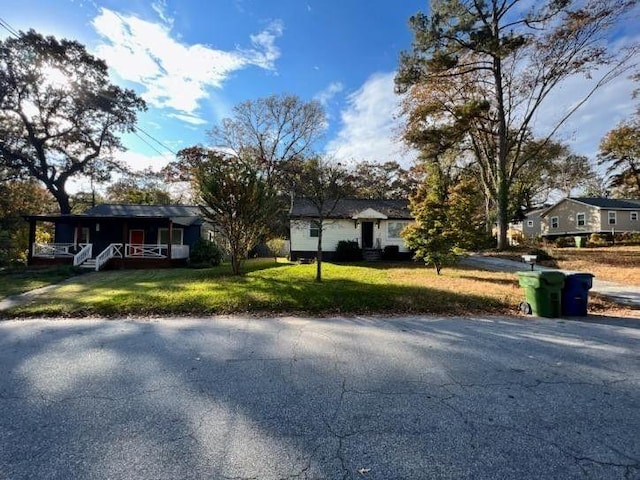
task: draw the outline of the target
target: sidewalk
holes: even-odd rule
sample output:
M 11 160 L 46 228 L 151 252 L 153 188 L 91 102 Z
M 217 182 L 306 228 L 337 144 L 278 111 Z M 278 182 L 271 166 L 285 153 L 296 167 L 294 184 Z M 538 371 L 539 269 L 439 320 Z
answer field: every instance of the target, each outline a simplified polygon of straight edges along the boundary
M 612 282 L 604 281 L 598 279 L 594 277 L 591 291 L 603 295 L 620 304 L 640 309 L 640 286 L 635 286 L 623 285 Z M 461 260 L 461 263 L 468 265 L 477 267 L 488 270 L 508 272 L 526 271 L 530 271 L 531 267 L 527 263 L 493 257 L 483 256 L 480 254 L 474 254 Z M 540 271 L 552 271 L 556 269 L 539 265 L 535 265 L 533 270 Z M 576 273 L 570 271 L 558 270 L 567 273 Z

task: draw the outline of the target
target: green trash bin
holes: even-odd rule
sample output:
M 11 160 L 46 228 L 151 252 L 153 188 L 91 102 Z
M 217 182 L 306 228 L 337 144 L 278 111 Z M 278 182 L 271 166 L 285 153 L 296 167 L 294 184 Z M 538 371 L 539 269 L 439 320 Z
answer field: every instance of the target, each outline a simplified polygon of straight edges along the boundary
M 523 302 L 520 307 L 526 313 L 532 313 L 537 316 L 553 318 L 561 316 L 561 294 L 564 284 L 565 277 L 562 272 L 554 271 L 524 271 L 517 272 L 519 279 L 519 285 L 525 289 L 525 294 L 526 302 Z

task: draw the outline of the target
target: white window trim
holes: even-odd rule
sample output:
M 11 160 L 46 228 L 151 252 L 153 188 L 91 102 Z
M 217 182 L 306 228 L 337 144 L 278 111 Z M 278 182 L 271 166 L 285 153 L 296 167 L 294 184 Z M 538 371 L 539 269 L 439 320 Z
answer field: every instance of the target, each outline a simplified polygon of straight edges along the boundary
M 617 223 L 617 212 L 615 211 L 608 211 L 608 225 L 616 225 Z M 613 219 L 613 223 L 612 221 Z
M 317 224 L 316 224 L 312 221 L 310 221 L 309 224 L 308 234 L 309 238 L 318 238 L 319 236 L 319 228 Z M 312 235 L 312 233 L 314 230 L 318 232 L 317 233 L 316 235 Z
M 557 216 L 552 216 L 554 217 L 550 217 L 550 229 L 558 229 L 559 227 L 559 217 Z M 554 224 L 554 219 L 555 221 L 555 227 Z
M 79 227 L 75 229 L 74 230 L 74 243 L 77 245 L 81 243 L 90 243 L 91 234 L 90 232 L 90 228 L 88 227 Z M 84 237 L 84 235 L 85 231 L 86 233 L 85 242 L 80 242 L 81 238 L 79 237 Z
M 586 226 L 586 215 L 584 212 L 580 212 L 576 214 L 576 226 L 578 227 L 582 227 Z M 581 226 L 579 218 L 581 216 L 583 217 L 583 222 Z
M 638 221 L 638 213 L 637 211 L 634 211 L 630 212 L 630 221 Z
M 527 220 L 527 226 L 528 228 L 532 228 L 534 226 L 534 222 L 531 220 Z
M 184 243 L 184 229 L 182 228 L 173 228 L 173 236 L 172 240 L 175 241 L 177 232 L 180 232 L 180 243 L 173 243 L 173 245 L 183 245 Z M 161 236 L 161 232 L 166 231 L 167 233 L 167 238 L 169 229 L 167 228 L 161 227 L 163 228 L 158 228 L 158 233 L 157 244 L 160 245 L 162 244 L 160 240 Z

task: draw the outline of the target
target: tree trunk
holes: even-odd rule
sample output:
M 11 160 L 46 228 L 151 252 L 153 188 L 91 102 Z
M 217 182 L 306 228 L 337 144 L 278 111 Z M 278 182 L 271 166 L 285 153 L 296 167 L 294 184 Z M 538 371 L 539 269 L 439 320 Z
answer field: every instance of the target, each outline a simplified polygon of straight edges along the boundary
M 315 282 L 322 282 L 322 223 L 318 227 L 318 242 L 317 246 L 316 267 L 316 275 Z
M 69 195 L 63 190 L 51 188 L 48 188 L 58 203 L 60 209 L 60 213 L 64 215 L 67 214 L 71 214 L 71 210 L 70 201 Z
M 503 176 L 499 180 L 497 195 L 497 227 L 498 231 L 497 240 L 497 250 L 505 250 L 508 246 L 507 237 L 508 225 L 509 221 L 508 216 L 508 188 L 507 183 Z

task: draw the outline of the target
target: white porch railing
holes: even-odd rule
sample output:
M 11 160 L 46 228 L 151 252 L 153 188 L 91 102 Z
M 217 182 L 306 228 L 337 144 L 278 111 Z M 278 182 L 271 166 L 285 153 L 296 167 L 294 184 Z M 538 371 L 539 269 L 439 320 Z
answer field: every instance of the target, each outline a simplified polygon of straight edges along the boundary
M 112 258 L 122 258 L 122 249 L 123 245 L 119 243 L 112 243 L 99 254 L 96 258 L 95 266 L 95 270 L 98 271 Z
M 155 244 L 125 244 L 125 257 L 128 258 L 132 257 L 135 258 L 166 258 L 167 249 L 167 245 Z
M 88 259 L 92 258 L 92 244 L 85 244 L 79 252 L 74 256 L 73 265 L 77 266 L 83 263 Z
M 33 246 L 32 256 L 37 257 L 47 257 L 51 258 L 60 257 L 73 257 L 74 255 L 70 250 L 76 245 L 73 243 L 34 243 Z
M 125 258 L 168 258 L 168 244 L 125 244 Z M 189 257 L 189 245 L 172 245 L 171 255 L 173 259 L 183 259 Z

